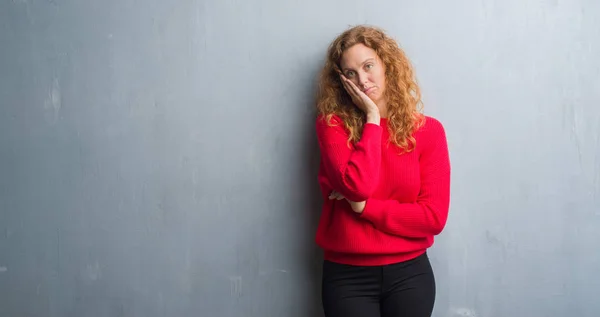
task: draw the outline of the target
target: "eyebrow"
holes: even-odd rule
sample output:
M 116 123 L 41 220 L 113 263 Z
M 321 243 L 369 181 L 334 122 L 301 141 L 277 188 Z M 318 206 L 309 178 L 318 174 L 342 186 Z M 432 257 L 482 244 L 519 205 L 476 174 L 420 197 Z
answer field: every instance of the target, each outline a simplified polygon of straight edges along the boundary
M 367 63 L 367 62 L 374 61 L 375 61 L 375 58 L 367 58 L 366 60 L 361 63 L 361 66 Z M 351 68 L 344 68 L 343 71 L 353 70 Z

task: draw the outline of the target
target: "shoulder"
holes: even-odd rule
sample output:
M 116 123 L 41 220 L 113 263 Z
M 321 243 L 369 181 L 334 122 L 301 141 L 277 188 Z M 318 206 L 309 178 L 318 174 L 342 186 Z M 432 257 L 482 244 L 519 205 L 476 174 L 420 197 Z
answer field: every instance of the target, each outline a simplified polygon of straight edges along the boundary
M 428 153 L 437 149 L 442 148 L 447 146 L 446 132 L 443 123 L 439 119 L 429 116 L 425 116 L 424 120 L 424 124 L 419 129 L 416 136 L 417 142 L 417 148 L 421 148 L 421 153 L 425 152 Z
M 340 116 L 336 115 L 337 114 L 333 114 L 328 116 L 326 115 L 318 115 L 315 122 L 317 131 L 319 133 L 325 133 L 326 131 L 330 131 L 347 132 L 343 121 Z
M 334 114 L 329 116 L 325 115 L 318 115 L 315 122 L 316 134 L 318 140 L 320 144 L 334 142 L 338 142 L 347 139 L 349 134 L 346 130 L 342 119 L 338 115 Z
M 429 129 L 440 129 L 444 130 L 444 128 L 443 124 L 440 120 L 436 118 L 431 116 L 425 115 L 425 122 L 424 127 L 428 128 Z
M 326 115 L 319 114 L 316 118 L 316 126 L 323 125 L 327 126 L 332 125 L 338 125 L 343 124 L 343 120 L 338 115 L 334 114 L 328 116 Z
M 445 128 L 442 122 L 438 119 L 434 117 L 425 115 L 424 117 L 424 121 L 418 132 L 420 134 L 426 137 L 445 137 Z

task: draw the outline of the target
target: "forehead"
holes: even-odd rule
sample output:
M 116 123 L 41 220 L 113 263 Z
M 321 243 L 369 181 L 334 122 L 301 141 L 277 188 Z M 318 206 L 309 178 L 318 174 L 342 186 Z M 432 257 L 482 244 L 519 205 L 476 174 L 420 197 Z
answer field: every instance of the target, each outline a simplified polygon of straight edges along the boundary
M 351 67 L 355 67 L 361 65 L 365 61 L 369 59 L 376 59 L 377 55 L 374 50 L 360 43 L 347 49 L 342 55 L 340 61 L 340 65 L 342 68 Z

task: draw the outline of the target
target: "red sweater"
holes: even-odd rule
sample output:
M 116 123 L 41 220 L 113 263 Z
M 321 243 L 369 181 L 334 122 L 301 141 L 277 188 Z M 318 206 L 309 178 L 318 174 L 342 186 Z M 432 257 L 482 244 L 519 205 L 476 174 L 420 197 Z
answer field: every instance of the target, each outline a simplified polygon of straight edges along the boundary
M 399 154 L 400 149 L 390 141 L 386 118 L 382 118 L 380 125 L 366 123 L 360 141 L 349 146 L 347 142 L 348 133 L 339 117 L 335 116 L 331 119 L 335 126 L 328 126 L 323 117 L 317 119 L 316 128 L 321 154 L 321 159 L 318 179 L 324 200 L 319 224 L 316 235 L 316 243 L 325 250 L 325 260 L 354 265 L 383 265 L 408 260 L 420 255 L 433 244 L 433 237 L 443 230 L 448 216 L 450 191 L 450 164 L 445 132 L 441 123 L 432 117 L 426 117 L 426 123 L 415 133 L 416 147 L 412 152 Z M 331 200 L 327 198 L 333 189 L 352 201 L 367 201 L 362 215 L 355 213 L 346 200 Z

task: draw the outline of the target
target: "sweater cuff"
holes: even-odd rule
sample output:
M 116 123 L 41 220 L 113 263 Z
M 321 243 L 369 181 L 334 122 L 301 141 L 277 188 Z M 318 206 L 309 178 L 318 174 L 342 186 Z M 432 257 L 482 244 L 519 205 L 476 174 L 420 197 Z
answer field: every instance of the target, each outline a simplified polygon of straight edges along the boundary
M 370 136 L 380 135 L 382 131 L 382 126 L 372 123 L 369 122 L 364 125 L 363 130 L 362 136 L 365 137 L 372 137 Z

